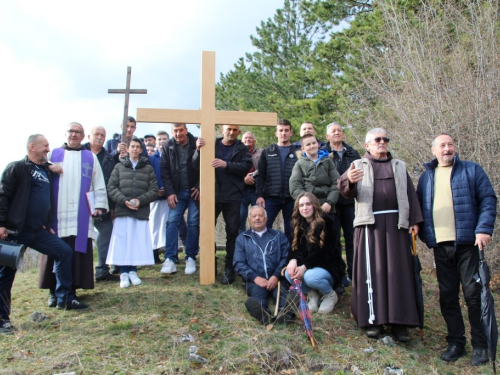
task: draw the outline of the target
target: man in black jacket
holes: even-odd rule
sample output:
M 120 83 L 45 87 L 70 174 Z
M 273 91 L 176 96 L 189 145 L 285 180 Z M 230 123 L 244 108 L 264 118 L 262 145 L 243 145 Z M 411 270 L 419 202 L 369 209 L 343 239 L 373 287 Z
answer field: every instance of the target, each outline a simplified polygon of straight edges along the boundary
M 216 198 L 215 215 L 216 222 L 221 211 L 225 222 L 226 236 L 226 247 L 225 270 L 221 283 L 225 285 L 230 284 L 234 282 L 234 274 L 233 261 L 236 238 L 238 235 L 240 216 L 240 208 L 244 190 L 244 178 L 252 166 L 252 159 L 247 147 L 240 141 L 236 139 L 240 133 L 239 125 L 223 125 L 223 138 L 216 138 L 215 155 L 212 165 L 215 169 L 216 184 L 215 189 Z M 199 138 L 197 142 L 198 150 L 206 143 L 203 139 Z M 196 151 L 194 158 L 199 166 L 199 152 Z
M 95 269 L 95 276 L 96 282 L 107 281 L 119 281 L 119 276 L 110 273 L 110 267 L 106 263 L 107 256 L 113 228 L 114 211 L 115 203 L 108 197 L 109 211 L 94 218 L 94 226 L 99 231 L 96 239 L 98 254 L 98 263 Z M 104 143 L 106 136 L 106 130 L 101 125 L 93 128 L 88 136 L 89 142 L 83 145 L 84 148 L 91 151 L 96 155 L 101 167 L 103 173 L 106 186 L 108 185 L 108 182 L 115 165 L 119 162 L 119 155 L 115 152 L 115 156 L 111 156 L 104 147 Z
M 256 177 L 256 185 L 257 205 L 264 207 L 267 213 L 267 228 L 271 229 L 276 218 L 280 211 L 282 212 L 284 221 L 284 231 L 287 238 L 290 243 L 292 234 L 291 223 L 294 201 L 290 194 L 289 183 L 290 177 L 294 166 L 297 160 L 296 152 L 301 150 L 301 146 L 292 145 L 289 140 L 293 134 L 290 121 L 282 118 L 278 123 L 275 134 L 279 141 L 263 149 L 260 158 L 258 168 L 259 172 Z
M 161 274 L 169 274 L 177 272 L 178 255 L 178 228 L 185 211 L 188 209 L 187 226 L 187 238 L 185 247 L 186 259 L 185 274 L 193 274 L 196 270 L 195 260 L 199 250 L 199 171 L 193 167 L 193 156 L 196 150 L 196 137 L 189 133 L 185 123 L 173 123 L 172 128 L 172 138 L 162 146 L 160 166 L 162 182 L 170 210 L 166 226 L 166 232 L 165 261 L 161 270 Z
M 8 239 L 24 245 L 50 257 L 55 260 L 56 288 L 57 308 L 83 310 L 89 307 L 76 300 L 72 285 L 72 264 L 73 252 L 72 248 L 57 236 L 52 229 L 53 217 L 53 199 L 51 181 L 51 173 L 48 168 L 47 155 L 50 150 L 48 142 L 43 135 L 37 134 L 29 136 L 27 144 L 27 156 L 22 160 L 10 163 L 3 172 L 0 184 L 0 240 Z M 7 266 L 0 266 L 0 333 L 13 333 L 15 329 L 10 322 L 11 298 L 11 291 L 15 276 L 16 270 Z
M 352 277 L 353 254 L 354 252 L 353 241 L 354 229 L 353 225 L 354 217 L 354 199 L 350 198 L 345 198 L 340 195 L 335 207 L 335 225 L 338 242 L 340 245 L 340 231 L 342 227 L 345 243 L 345 248 L 347 263 L 347 273 L 342 281 L 342 287 L 350 285 Z M 345 136 L 341 126 L 337 123 L 331 123 L 327 126 L 326 133 L 326 137 L 329 142 L 324 148 L 329 152 L 332 159 L 341 177 L 350 166 L 353 161 L 361 158 L 358 152 L 349 145 L 344 142 Z

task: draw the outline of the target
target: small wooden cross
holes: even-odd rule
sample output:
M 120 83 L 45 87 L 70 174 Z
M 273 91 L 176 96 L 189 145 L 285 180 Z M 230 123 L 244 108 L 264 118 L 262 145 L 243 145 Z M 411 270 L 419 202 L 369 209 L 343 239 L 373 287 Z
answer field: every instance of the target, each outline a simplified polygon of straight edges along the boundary
M 129 94 L 147 94 L 147 89 L 130 89 L 131 73 L 131 69 L 130 65 L 127 69 L 127 74 L 126 89 L 108 89 L 108 94 L 125 94 L 124 114 L 122 126 L 122 139 L 121 137 L 122 142 L 125 142 L 126 133 L 128 117 Z
M 200 168 L 200 285 L 209 285 L 215 283 L 215 201 L 215 171 L 211 164 L 215 156 L 215 125 L 242 125 L 265 126 L 277 126 L 277 114 L 263 112 L 219 111 L 215 109 L 215 52 L 202 51 L 201 110 L 147 109 L 137 108 L 137 122 L 200 124 L 201 137 L 207 142 L 201 151 Z

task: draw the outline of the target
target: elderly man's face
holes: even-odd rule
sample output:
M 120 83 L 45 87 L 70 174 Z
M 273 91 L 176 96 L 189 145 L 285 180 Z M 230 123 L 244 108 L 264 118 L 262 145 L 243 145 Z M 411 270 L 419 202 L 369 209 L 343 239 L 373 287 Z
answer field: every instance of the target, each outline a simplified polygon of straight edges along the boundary
M 454 157 L 456 153 L 456 150 L 453 138 L 447 135 L 441 135 L 435 138 L 434 147 L 432 147 L 432 151 L 433 155 L 437 158 L 440 166 L 448 166 L 452 165 Z
M 388 143 L 389 141 L 386 134 L 380 133 L 376 133 L 371 135 L 371 140 L 367 143 L 365 143 L 365 149 L 367 149 L 374 158 L 379 159 L 383 159 L 387 158 L 388 148 Z
M 83 127 L 77 124 L 70 124 L 66 132 L 67 141 L 67 145 L 71 148 L 79 148 L 81 145 L 81 143 L 85 136 Z
M 266 228 L 267 218 L 264 209 L 261 207 L 254 207 L 250 210 L 249 214 L 248 219 L 250 227 L 254 230 L 258 232 L 262 231 Z
M 180 145 L 184 145 L 188 140 L 188 133 L 187 129 L 184 125 L 180 125 L 178 126 L 172 126 L 172 134 L 176 142 L 180 144 Z
M 30 143 L 29 148 L 29 152 L 38 163 L 42 163 L 48 161 L 47 156 L 48 152 L 50 152 L 49 144 L 46 138 L 42 136 L 40 136 L 32 143 Z
M 88 135 L 89 142 L 92 146 L 100 148 L 102 148 L 104 145 L 105 140 L 106 136 L 106 130 L 102 127 L 99 126 L 92 129 L 91 134 Z
M 311 134 L 315 135 L 316 133 L 314 126 L 310 123 L 303 123 L 300 128 L 300 135 L 301 137 L 305 135 L 306 134 Z
M 344 136 L 345 136 L 341 127 L 342 126 L 337 125 L 333 125 L 328 128 L 326 135 L 327 140 L 333 144 L 344 141 Z
M 242 143 L 244 144 L 251 150 L 253 149 L 256 143 L 256 141 L 252 133 L 248 133 L 248 132 L 244 134 L 242 138 Z

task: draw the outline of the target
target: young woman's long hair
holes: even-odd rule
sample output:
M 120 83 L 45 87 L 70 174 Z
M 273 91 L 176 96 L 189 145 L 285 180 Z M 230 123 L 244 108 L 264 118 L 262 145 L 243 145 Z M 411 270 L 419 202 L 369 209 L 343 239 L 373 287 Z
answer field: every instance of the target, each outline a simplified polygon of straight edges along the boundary
M 302 236 L 312 245 L 322 247 L 324 243 L 325 235 L 325 222 L 321 215 L 323 211 L 317 198 L 311 192 L 304 192 L 299 195 L 295 201 L 292 216 L 293 237 L 291 249 L 293 251 L 298 250 Z M 309 224 L 304 217 L 300 214 L 299 207 L 299 200 L 303 197 L 307 197 L 313 206 L 314 210 L 312 220 Z M 315 232 L 318 225 L 322 225 L 322 230 L 319 239 L 315 236 Z M 308 223 L 309 229 L 307 233 L 301 233 Z

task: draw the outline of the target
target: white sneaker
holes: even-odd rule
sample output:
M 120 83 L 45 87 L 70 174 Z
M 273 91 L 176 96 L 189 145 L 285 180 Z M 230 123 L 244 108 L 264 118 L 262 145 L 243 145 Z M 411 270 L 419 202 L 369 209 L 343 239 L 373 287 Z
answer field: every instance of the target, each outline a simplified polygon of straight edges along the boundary
M 189 275 L 192 274 L 196 272 L 196 264 L 195 260 L 189 257 L 186 258 L 186 263 L 185 274 Z
M 128 275 L 130 282 L 135 286 L 140 285 L 142 281 L 141 280 L 137 275 L 137 272 L 133 271 L 130 271 Z
M 308 306 L 311 313 L 319 311 L 318 310 L 319 294 L 314 290 L 312 290 L 307 294 L 308 298 Z
M 121 273 L 120 276 L 120 287 L 122 288 L 126 288 L 130 286 L 129 275 L 128 273 Z
M 332 312 L 336 303 L 338 302 L 338 297 L 336 292 L 332 289 L 332 290 L 329 294 L 325 295 L 322 297 L 322 301 L 318 310 L 318 313 L 326 314 Z
M 167 274 L 176 273 L 177 271 L 176 265 L 170 259 L 166 259 L 165 262 L 164 262 L 160 272 L 163 274 Z

